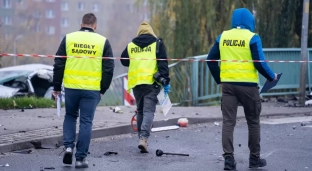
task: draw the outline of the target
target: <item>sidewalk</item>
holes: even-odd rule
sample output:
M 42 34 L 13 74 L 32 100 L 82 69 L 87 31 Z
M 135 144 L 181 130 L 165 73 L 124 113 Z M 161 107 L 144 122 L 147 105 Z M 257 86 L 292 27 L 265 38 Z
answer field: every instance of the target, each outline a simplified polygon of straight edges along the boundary
M 62 126 L 64 114 L 64 108 L 62 111 L 62 116 L 58 117 L 56 113 L 56 109 L 25 109 L 25 111 L 17 110 L 0 110 L 0 153 L 30 148 L 34 146 L 29 142 L 36 140 L 40 141 L 44 144 L 53 145 L 59 144 L 58 145 L 62 146 Z M 134 132 L 130 124 L 131 119 L 134 114 L 135 107 L 127 107 L 121 106 L 123 113 L 115 113 L 108 107 L 97 107 L 93 128 L 93 138 L 97 138 L 106 136 L 122 134 Z M 213 107 L 173 107 L 165 118 L 163 114 L 161 114 L 159 106 L 157 109 L 154 122 L 153 127 L 168 126 L 177 124 L 177 119 L 184 117 L 188 118 L 189 124 L 200 123 L 215 121 L 221 121 L 222 117 L 220 106 L 215 106 Z M 310 107 L 299 108 L 291 107 L 279 107 L 272 103 L 263 103 L 261 116 L 272 116 L 300 114 L 312 114 L 312 108 Z M 243 109 L 239 106 L 238 114 L 238 118 L 244 117 Z

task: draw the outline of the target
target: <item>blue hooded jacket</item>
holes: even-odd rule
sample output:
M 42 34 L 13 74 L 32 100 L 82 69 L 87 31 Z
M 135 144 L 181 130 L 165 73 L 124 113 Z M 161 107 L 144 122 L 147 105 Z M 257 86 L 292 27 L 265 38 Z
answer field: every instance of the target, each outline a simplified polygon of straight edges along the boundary
M 251 31 L 252 32 L 254 32 L 255 28 L 255 19 L 251 12 L 248 9 L 244 8 L 240 8 L 235 10 L 234 11 L 232 17 L 231 29 L 239 27 L 242 29 L 247 29 Z M 262 49 L 262 43 L 260 38 L 259 35 L 255 34 L 252 38 L 250 42 L 250 48 L 253 60 L 266 60 Z M 272 81 L 274 80 L 275 76 L 275 74 L 269 67 L 266 62 L 254 62 L 254 65 L 260 74 L 264 76 L 267 80 Z M 219 45 L 220 39 L 222 34 L 217 38 L 215 43 L 209 53 L 207 59 L 210 60 L 219 60 L 220 58 L 220 52 Z M 220 68 L 217 62 L 208 62 L 207 60 L 207 64 L 210 70 L 212 75 L 217 83 L 217 84 L 221 84 L 220 77 Z M 257 86 L 257 84 L 255 83 L 249 83 L 241 82 L 239 83 L 235 82 L 231 83 L 231 84 L 247 86 Z

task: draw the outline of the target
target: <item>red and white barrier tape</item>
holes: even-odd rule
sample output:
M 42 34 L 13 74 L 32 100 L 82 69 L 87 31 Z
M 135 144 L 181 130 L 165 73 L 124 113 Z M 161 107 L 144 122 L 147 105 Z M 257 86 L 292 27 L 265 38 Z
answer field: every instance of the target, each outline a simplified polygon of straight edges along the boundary
M 268 62 L 273 63 L 271 62 L 290 63 L 312 63 L 312 61 L 291 60 L 210 60 L 204 59 L 206 60 L 200 59 L 189 58 L 179 59 L 169 59 L 171 58 L 165 59 L 159 59 L 141 58 L 137 58 L 135 59 L 129 59 L 132 60 L 160 60 L 175 61 L 179 61 L 198 62 Z M 91 58 L 93 57 L 85 56 L 65 56 L 51 55 L 47 55 L 29 54 L 0 54 L 0 56 L 8 56 L 27 57 L 31 57 L 50 58 Z M 102 57 L 102 59 L 107 59 L 122 60 L 125 58 L 117 57 Z

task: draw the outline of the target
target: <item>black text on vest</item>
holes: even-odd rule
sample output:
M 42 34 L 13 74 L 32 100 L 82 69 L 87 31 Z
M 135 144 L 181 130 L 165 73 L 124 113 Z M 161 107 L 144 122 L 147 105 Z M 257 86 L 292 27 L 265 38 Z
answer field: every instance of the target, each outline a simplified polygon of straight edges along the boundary
M 72 53 L 89 55 L 95 55 L 96 53 L 96 51 L 92 49 L 96 48 L 95 47 L 95 45 L 84 44 L 80 44 L 74 43 L 74 47 L 76 48 L 72 49 Z
M 131 53 L 135 53 L 146 52 L 151 52 L 151 46 L 148 46 L 144 48 L 137 47 L 131 48 Z
M 233 40 L 227 39 L 223 41 L 223 46 L 230 46 L 241 47 L 245 47 L 245 40 Z

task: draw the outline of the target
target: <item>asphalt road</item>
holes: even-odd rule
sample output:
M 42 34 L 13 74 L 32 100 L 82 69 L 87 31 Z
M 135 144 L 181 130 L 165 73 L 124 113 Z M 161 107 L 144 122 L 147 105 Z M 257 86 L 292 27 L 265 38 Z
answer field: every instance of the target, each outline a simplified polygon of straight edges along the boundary
M 149 146 L 150 154 L 141 154 L 137 148 L 138 140 L 136 134 L 130 134 L 93 140 L 90 149 L 89 164 L 89 168 L 79 170 L 98 171 L 182 171 L 214 171 L 223 170 L 223 164 L 221 142 L 221 124 L 217 127 L 214 123 L 195 125 L 184 128 L 178 130 L 154 133 L 151 136 Z M 312 127 L 305 127 L 301 126 L 300 119 L 295 123 L 285 123 L 297 119 L 293 118 L 288 118 L 284 119 L 279 119 L 274 122 L 266 120 L 269 123 L 276 123 L 274 124 L 262 124 L 262 157 L 267 159 L 268 166 L 257 170 L 270 171 L 308 171 L 312 170 L 312 148 L 311 144 L 312 140 Z M 58 171 L 66 171 L 75 170 L 75 167 L 64 167 L 62 163 L 62 149 L 46 150 L 32 150 L 32 154 L 23 154 L 11 153 L 0 156 L 0 165 L 8 163 L 9 167 L 0 167 L 0 171 L 40 171 L 40 167 L 53 167 Z M 235 155 L 237 162 L 237 169 L 240 171 L 248 170 L 248 156 L 249 152 L 247 144 L 247 127 L 245 121 L 238 121 L 235 131 Z M 167 156 L 157 157 L 155 154 L 156 149 L 160 149 L 166 152 L 191 154 L 189 156 Z M 104 153 L 108 151 L 117 151 L 118 155 L 105 156 Z M 310 116 L 305 120 L 311 120 Z

